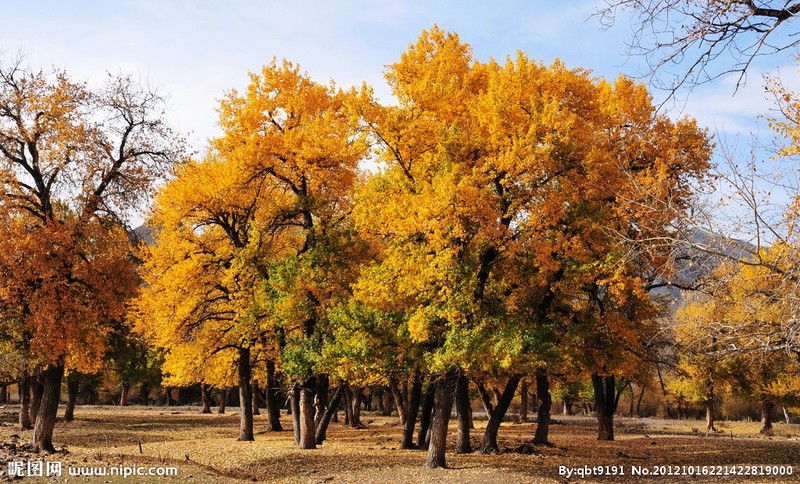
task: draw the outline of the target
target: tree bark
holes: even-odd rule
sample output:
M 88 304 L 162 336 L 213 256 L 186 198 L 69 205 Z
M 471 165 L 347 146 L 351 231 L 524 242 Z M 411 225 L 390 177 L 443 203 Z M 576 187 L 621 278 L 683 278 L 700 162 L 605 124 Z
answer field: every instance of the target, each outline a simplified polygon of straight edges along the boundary
M 30 418 L 30 384 L 31 378 L 26 372 L 23 376 L 18 385 L 20 390 L 18 390 L 20 401 L 19 426 L 20 430 L 28 430 L 33 428 Z
M 240 421 L 240 432 L 237 440 L 242 441 L 254 441 L 253 423 L 251 378 L 250 347 L 240 347 L 238 351 L 238 370 Z
M 392 393 L 393 399 L 398 411 L 398 415 L 403 425 L 407 422 L 408 414 L 410 410 L 407 406 L 399 387 L 398 383 L 396 379 L 392 378 L 390 381 L 389 385 L 391 393 Z M 417 411 L 413 412 L 416 416 Z M 417 401 L 417 405 L 420 403 Z
M 616 387 L 614 375 L 601 376 L 594 373 L 591 377 L 593 385 L 596 408 L 596 414 L 598 422 L 598 440 L 614 441 L 613 420 L 616 409 Z
M 761 421 L 762 427 L 760 431 L 760 434 L 768 436 L 772 436 L 774 434 L 773 430 L 772 419 L 772 414 L 774 407 L 774 403 L 767 400 L 763 400 L 762 403 Z
M 220 400 L 218 408 L 218 414 L 225 414 L 228 396 L 229 389 L 228 388 L 224 388 L 221 392 Z
M 512 375 L 507 382 L 502 393 L 495 392 L 496 400 L 496 406 L 492 404 L 489 393 L 484 387 L 482 383 L 478 383 L 478 388 L 484 407 L 489 415 L 489 420 L 486 428 L 484 432 L 483 441 L 481 452 L 485 454 L 490 454 L 499 453 L 499 447 L 497 443 L 497 436 L 503 419 L 512 401 L 518 386 L 521 379 L 521 375 Z
M 293 432 L 295 445 L 299 446 L 301 441 L 300 416 L 300 408 L 301 388 L 299 383 L 295 382 L 292 388 L 291 399 L 289 407 L 291 409 L 291 413 L 293 424 Z
M 567 398 L 564 398 L 563 403 L 563 415 L 572 415 L 572 405 L 573 405 L 571 400 Z
M 536 387 L 537 397 L 539 404 L 537 411 L 537 425 L 534 440 L 534 444 L 544 445 L 549 444 L 549 423 L 551 414 L 552 400 L 549 388 L 549 380 L 547 370 L 543 368 L 538 368 L 536 372 Z
M 76 378 L 72 378 L 67 381 L 68 397 L 64 415 L 64 421 L 70 422 L 74 420 L 74 411 L 79 390 L 80 381 Z
M 8 403 L 8 385 L 4 384 L 0 386 L 0 404 L 4 404 Z
M 715 399 L 714 391 L 714 387 L 713 383 L 710 379 L 707 383 L 706 418 L 706 433 L 717 432 L 715 427 L 714 414 L 714 397 Z
M 458 430 L 456 448 L 456 453 L 466 454 L 472 452 L 470 437 L 470 415 L 469 380 L 460 371 L 457 378 L 455 395 L 458 418 Z
M 129 402 L 128 403 L 129 392 L 132 384 L 128 381 L 123 381 L 122 383 L 120 401 L 119 406 L 128 406 Z
M 314 390 L 305 384 L 300 390 L 299 414 L 300 426 L 300 443 L 299 445 L 301 449 L 312 449 L 316 448 L 315 439 L 314 410 L 313 402 L 314 398 Z
M 344 394 L 345 389 L 347 385 L 344 381 L 337 388 L 322 418 L 317 426 L 315 433 L 315 440 L 317 445 L 321 445 L 326 438 L 326 433 L 333 416 L 336 412 Z
M 314 427 L 315 429 L 319 428 L 328 406 L 328 394 L 330 389 L 329 378 L 325 373 L 317 377 L 317 383 L 314 400 L 315 413 L 314 414 Z
M 201 401 L 201 414 L 210 414 L 211 412 L 210 390 L 208 385 L 204 383 L 200 383 Z
M 64 372 L 64 363 L 60 361 L 55 365 L 48 365 L 42 376 L 43 389 L 41 398 L 40 407 L 34 427 L 33 440 L 33 450 L 37 452 L 56 452 L 52 442 L 52 437 L 57 415 L 58 407 L 60 402 L 61 384 Z
M 150 386 L 148 382 L 143 382 L 140 387 L 139 392 L 139 400 L 142 405 L 147 406 L 149 405 L 149 400 Z
M 268 421 L 266 431 L 278 432 L 283 430 L 280 420 L 280 412 L 278 402 L 278 394 L 279 390 L 275 376 L 275 363 L 272 361 L 267 361 L 267 386 L 265 394 L 266 400 L 266 405 Z
M 387 417 L 392 415 L 394 406 L 394 401 L 393 394 L 391 390 L 388 385 L 381 388 L 381 397 L 380 402 L 382 415 Z M 402 424 L 402 418 L 401 421 Z
M 520 411 L 517 419 L 517 423 L 526 423 L 528 420 L 528 408 L 529 404 L 528 399 L 528 383 L 527 378 L 521 382 L 520 389 Z
M 44 376 L 42 373 L 31 378 L 31 400 L 29 410 L 31 424 L 35 427 L 36 422 L 44 390 L 44 385 L 43 380 Z
M 646 386 L 645 384 L 640 385 L 640 389 L 637 401 L 636 408 L 636 416 L 640 418 L 642 417 L 641 410 L 641 406 L 644 395 L 645 394 Z
M 445 457 L 448 426 L 453 404 L 455 389 L 457 385 L 458 374 L 455 370 L 450 370 L 445 374 L 440 382 L 436 386 L 430 441 L 428 447 L 425 465 L 424 467 L 429 469 L 446 467 L 446 459 Z
M 419 409 L 422 392 L 423 378 L 421 371 L 416 369 L 414 375 L 409 397 L 403 431 L 403 435 L 400 447 L 402 449 L 412 449 L 416 448 L 413 441 L 414 431 L 417 416 Z
M 351 400 L 352 410 L 350 424 L 350 426 L 354 428 L 361 429 L 365 428 L 360 418 L 362 401 L 363 397 L 363 387 L 357 386 L 352 393 L 352 402 Z
M 417 447 L 421 449 L 427 449 L 429 442 L 429 432 L 434 404 L 434 400 L 437 383 L 435 376 L 431 376 L 429 380 L 428 387 L 423 399 L 420 420 L 420 426 L 417 438 Z

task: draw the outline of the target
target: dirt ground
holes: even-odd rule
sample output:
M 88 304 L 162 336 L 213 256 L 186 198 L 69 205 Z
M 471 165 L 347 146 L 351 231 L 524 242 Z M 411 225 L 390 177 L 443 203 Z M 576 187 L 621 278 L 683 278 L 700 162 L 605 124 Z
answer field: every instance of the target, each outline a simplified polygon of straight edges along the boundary
M 363 418 L 368 428 L 359 430 L 332 423 L 327 441 L 317 450 L 303 451 L 293 448 L 291 432 L 264 433 L 265 416 L 256 416 L 256 442 L 238 442 L 238 416 L 234 407 L 225 415 L 201 415 L 195 407 L 77 407 L 75 422 L 57 422 L 53 440 L 60 453 L 44 456 L 33 455 L 25 448 L 32 431 L 19 432 L 16 426 L 16 408 L 11 404 L 0 410 L 0 480 L 9 480 L 9 462 L 61 462 L 62 477 L 28 477 L 23 482 L 146 482 L 229 483 L 241 482 L 316 483 L 365 482 L 452 483 L 624 482 L 762 482 L 767 483 L 800 482 L 800 425 L 775 424 L 775 436 L 768 438 L 757 435 L 758 423 L 719 422 L 720 433 L 708 436 L 700 431 L 704 422 L 617 418 L 615 442 L 597 442 L 594 418 L 557 416 L 551 428 L 552 446 L 524 446 L 533 436 L 534 424 L 504 423 L 498 441 L 503 452 L 499 455 L 447 454 L 449 469 L 423 470 L 424 451 L 398 450 L 401 431 L 399 419 L 368 414 Z M 88 478 L 68 475 L 67 469 L 97 468 L 102 469 L 166 467 L 176 467 L 178 475 L 170 478 L 109 476 Z M 485 422 L 478 420 L 472 433 L 473 448 L 479 448 Z M 793 465 L 791 476 L 762 475 L 782 471 Z M 705 472 L 730 475 L 697 477 L 688 474 Z M 581 474 L 601 472 L 607 475 L 581 478 Z M 284 427 L 290 429 L 290 417 L 283 416 Z M 451 425 L 451 440 L 455 442 L 455 425 Z M 740 475 L 755 472 L 757 476 Z

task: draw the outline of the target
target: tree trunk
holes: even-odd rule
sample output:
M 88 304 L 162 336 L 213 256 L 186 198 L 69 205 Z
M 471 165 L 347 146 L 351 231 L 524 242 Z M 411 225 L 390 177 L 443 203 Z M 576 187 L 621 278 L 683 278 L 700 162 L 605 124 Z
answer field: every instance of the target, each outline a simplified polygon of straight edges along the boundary
M 714 418 L 714 387 L 713 383 L 710 379 L 707 383 L 706 420 L 706 433 L 717 432 L 714 423 L 715 423 Z
M 414 430 L 419 409 L 422 391 L 423 377 L 419 369 L 416 369 L 414 374 L 408 402 L 403 430 L 403 434 L 400 449 L 412 449 L 416 448 L 413 441 Z M 396 399 L 398 401 L 402 401 L 402 398 Z
M 521 375 L 512 375 L 507 382 L 502 393 L 494 392 L 496 397 L 496 406 L 492 404 L 490 396 L 488 392 L 484 387 L 482 383 L 478 384 L 478 388 L 484 407 L 489 415 L 489 420 L 486 428 L 484 432 L 483 441 L 481 452 L 485 454 L 499 453 L 499 448 L 497 442 L 497 437 L 502 421 L 506 414 L 521 379 Z
M 791 422 L 790 414 L 789 413 L 786 406 L 784 405 L 783 404 L 782 408 L 786 424 L 790 424 Z
M 311 379 L 300 389 L 299 406 L 300 434 L 300 443 L 299 445 L 301 449 L 312 449 L 316 448 L 315 439 L 314 410 L 314 389 L 307 383 L 315 383 Z
M 35 427 L 36 422 L 42 399 L 44 390 L 44 385 L 43 381 L 44 375 L 40 374 L 31 378 L 31 403 L 29 410 L 31 424 Z
M 446 467 L 446 444 L 449 421 L 452 411 L 455 389 L 457 385 L 458 374 L 455 370 L 450 370 L 445 374 L 440 382 L 436 385 L 435 398 L 431 429 L 431 434 L 427 452 L 426 461 L 424 467 L 429 469 Z
M 352 422 L 353 418 L 352 414 L 353 406 L 353 394 L 352 390 L 348 384 L 344 391 L 344 426 L 350 426 Z
M 573 405 L 572 401 L 568 398 L 564 398 L 563 403 L 563 415 L 572 415 L 572 405 Z
M 537 400 L 540 402 L 537 410 L 537 425 L 534 440 L 534 444 L 545 445 L 549 443 L 549 423 L 551 414 L 552 400 L 549 389 L 549 380 L 547 370 L 543 368 L 538 368 L 536 372 L 536 384 Z
M 329 378 L 325 373 L 317 377 L 317 382 L 314 401 L 315 412 L 314 423 L 314 427 L 315 429 L 319 428 L 324 417 L 328 406 L 328 394 L 330 389 Z
M 517 423 L 526 423 L 528 420 L 528 408 L 529 404 L 528 399 L 528 383 L 527 379 L 521 382 L 520 389 L 520 411 L 517 419 Z
M 299 446 L 301 441 L 300 416 L 300 406 L 301 388 L 299 383 L 295 382 L 292 388 L 291 399 L 289 407 L 291 409 L 291 413 L 293 424 L 293 432 L 295 445 Z
M 458 430 L 456 448 L 456 453 L 464 454 L 472 452 L 470 437 L 470 413 L 469 382 L 468 378 L 463 375 L 460 371 L 456 383 L 456 391 L 455 395 L 458 418 Z
M 170 407 L 172 405 L 171 388 L 167 387 L 164 388 L 165 401 L 165 405 L 166 407 Z
M 142 405 L 147 406 L 149 405 L 149 400 L 150 386 L 148 382 L 143 382 L 140 387 L 139 392 L 139 400 Z
M 613 424 L 614 414 L 616 410 L 616 387 L 614 375 L 601 376 L 596 374 L 591 375 L 593 385 L 596 408 L 596 414 L 598 422 L 598 440 L 614 441 L 614 437 Z
M 280 420 L 280 412 L 278 402 L 278 396 L 279 388 L 275 376 L 275 363 L 269 359 L 266 364 L 267 368 L 267 386 L 265 394 L 266 400 L 266 405 L 268 421 L 266 431 L 278 432 L 283 430 Z
M 123 406 L 128 406 L 129 402 L 128 403 L 129 392 L 132 384 L 128 381 L 123 381 L 121 391 L 120 401 L 119 405 L 125 407 Z
M 420 426 L 417 438 L 417 447 L 423 449 L 427 449 L 429 442 L 429 432 L 434 404 L 434 400 L 437 383 L 434 375 L 429 378 L 428 387 L 423 399 L 420 420 Z
M 640 389 L 637 401 L 636 408 L 636 416 L 640 418 L 642 417 L 641 410 L 641 406 L 644 395 L 645 394 L 646 386 L 645 384 L 640 385 Z
M 68 397 L 64 415 L 64 421 L 70 422 L 74 420 L 74 411 L 79 390 L 80 381 L 75 377 L 68 379 L 67 385 L 68 393 Z
M 225 414 L 228 396 L 229 389 L 228 388 L 224 388 L 221 392 L 220 400 L 218 408 L 218 414 Z
M 392 378 L 389 383 L 389 387 L 401 421 L 401 424 L 405 425 L 410 410 L 407 406 L 399 387 L 398 383 L 396 379 Z M 413 412 L 416 416 L 417 411 Z
M 392 415 L 394 406 L 394 401 L 393 394 L 391 390 L 388 385 L 381 388 L 381 397 L 380 402 L 382 415 L 387 417 Z
M 252 402 L 250 351 L 250 347 L 240 347 L 238 351 L 238 370 L 240 421 L 240 432 L 237 440 L 242 441 L 254 441 Z
M 774 407 L 774 403 L 767 400 L 762 400 L 762 406 L 761 419 L 762 427 L 760 431 L 760 434 L 768 436 L 773 436 L 772 414 Z
M 336 412 L 341 401 L 344 395 L 345 389 L 347 385 L 344 381 L 338 387 L 329 403 L 322 418 L 318 424 L 315 433 L 315 440 L 317 445 L 321 445 L 326 438 L 326 434 L 328 426 Z
M 41 398 L 40 407 L 34 427 L 33 440 L 33 450 L 37 452 L 56 452 L 52 442 L 52 437 L 57 415 L 58 407 L 60 402 L 61 384 L 64 372 L 64 365 L 62 361 L 55 365 L 48 365 L 42 376 L 43 390 Z
M 8 388 L 7 390 L 8 385 L 4 384 L 0 386 L 0 404 L 4 404 L 8 403 Z
M 211 412 L 210 390 L 208 385 L 204 383 L 200 383 L 201 401 L 201 414 L 210 414 Z
M 352 411 L 350 423 L 350 427 L 361 429 L 365 428 L 360 418 L 362 401 L 363 399 L 363 387 L 357 386 L 352 393 Z
M 261 415 L 260 414 L 259 406 L 260 402 L 260 391 L 258 381 L 254 379 L 251 385 L 251 409 L 253 416 Z
M 29 375 L 25 373 L 19 383 L 19 390 L 18 390 L 20 401 L 19 426 L 20 430 L 28 430 L 33 428 L 30 418 L 30 389 L 31 379 Z

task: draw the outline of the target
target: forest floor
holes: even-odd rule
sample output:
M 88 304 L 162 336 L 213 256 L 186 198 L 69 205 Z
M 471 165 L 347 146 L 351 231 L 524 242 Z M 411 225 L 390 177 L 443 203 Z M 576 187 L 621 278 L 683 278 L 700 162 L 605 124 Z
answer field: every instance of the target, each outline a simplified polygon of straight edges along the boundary
M 775 436 L 767 438 L 758 435 L 758 422 L 718 422 L 719 433 L 707 437 L 702 421 L 616 418 L 616 441 L 597 442 L 595 419 L 582 416 L 556 416 L 550 432 L 553 445 L 531 447 L 523 445 L 531 440 L 536 425 L 504 423 L 498 441 L 503 453 L 495 455 L 447 453 L 448 469 L 423 470 L 424 451 L 398 449 L 401 432 L 399 418 L 367 414 L 362 417 L 367 429 L 352 429 L 332 422 L 326 442 L 316 450 L 300 451 L 292 445 L 292 432 L 264 433 L 266 416 L 256 416 L 256 441 L 238 443 L 238 416 L 234 407 L 224 415 L 201 415 L 194 407 L 77 407 L 74 422 L 57 422 L 53 439 L 59 453 L 43 456 L 31 455 L 25 448 L 32 435 L 31 431 L 19 432 L 15 424 L 17 407 L 10 405 L 0 408 L 0 482 L 9 479 L 9 462 L 61 462 L 62 478 L 26 478 L 23 482 L 148 482 L 227 483 L 260 481 L 286 483 L 393 482 L 425 483 L 478 482 L 482 484 L 526 482 L 723 482 L 776 483 L 800 481 L 800 425 L 775 424 Z M 112 468 L 177 466 L 178 476 L 170 478 L 109 476 L 92 478 L 68 476 L 68 471 L 87 466 L 111 472 Z M 793 466 L 792 476 L 687 476 L 691 472 L 750 472 L 748 467 L 715 467 L 757 465 L 756 473 L 774 472 L 773 466 Z M 602 472 L 616 476 L 580 478 L 578 471 L 605 465 Z M 472 436 L 473 448 L 479 448 L 485 421 L 476 420 Z M 644 477 L 631 475 L 636 469 L 668 475 Z M 281 417 L 285 429 L 291 429 L 290 416 Z M 451 448 L 455 439 L 455 422 L 451 422 Z M 575 470 L 567 479 L 566 468 Z

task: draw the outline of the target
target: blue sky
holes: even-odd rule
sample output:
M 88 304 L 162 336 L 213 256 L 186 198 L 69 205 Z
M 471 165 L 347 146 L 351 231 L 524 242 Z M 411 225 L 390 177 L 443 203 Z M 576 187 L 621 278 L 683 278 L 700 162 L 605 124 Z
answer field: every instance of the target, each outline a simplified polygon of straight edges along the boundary
M 463 41 L 471 44 L 477 59 L 502 58 L 519 50 L 548 64 L 558 57 L 572 67 L 582 66 L 610 79 L 621 74 L 637 77 L 642 73 L 643 59 L 626 57 L 626 43 L 630 38 L 630 28 L 624 15 L 611 30 L 603 30 L 598 19 L 590 17 L 603 0 L 534 1 L 301 1 L 120 0 L 108 1 L 7 1 L 3 8 L 6 19 L 0 38 L 0 48 L 7 57 L 21 50 L 34 68 L 54 66 L 65 69 L 76 78 L 98 83 L 108 70 L 131 72 L 157 87 L 169 97 L 169 120 L 182 131 L 191 131 L 194 145 L 199 149 L 205 139 L 215 134 L 217 100 L 229 89 L 246 85 L 248 72 L 257 70 L 275 56 L 296 62 L 319 82 L 333 80 L 342 87 L 368 81 L 383 98 L 390 97 L 382 75 L 386 65 L 394 62 L 421 31 L 435 24 L 458 33 Z M 729 138 L 740 132 L 766 129 L 755 125 L 756 115 L 766 113 L 771 106 L 764 94 L 759 70 L 780 68 L 784 76 L 797 79 L 790 57 L 770 59 L 753 70 L 746 87 L 733 96 L 733 78 L 692 91 L 682 113 L 692 115 L 713 131 L 724 130 Z

